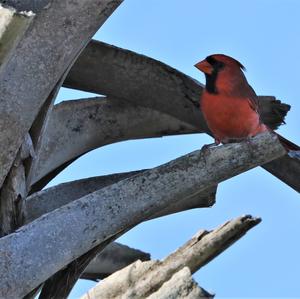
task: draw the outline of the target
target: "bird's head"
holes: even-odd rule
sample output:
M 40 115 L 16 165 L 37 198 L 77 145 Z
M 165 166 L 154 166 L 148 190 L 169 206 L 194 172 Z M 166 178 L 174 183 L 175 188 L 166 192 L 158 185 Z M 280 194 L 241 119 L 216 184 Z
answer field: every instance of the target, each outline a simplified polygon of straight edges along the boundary
M 226 92 L 230 92 L 230 90 L 234 89 L 236 84 L 244 83 L 246 79 L 242 71 L 246 69 L 240 62 L 233 58 L 229 56 L 222 54 L 214 54 L 207 57 L 203 60 L 196 64 L 195 63 L 195 67 L 204 73 L 206 78 L 206 90 L 210 93 L 214 93 L 216 94 L 223 91 Z

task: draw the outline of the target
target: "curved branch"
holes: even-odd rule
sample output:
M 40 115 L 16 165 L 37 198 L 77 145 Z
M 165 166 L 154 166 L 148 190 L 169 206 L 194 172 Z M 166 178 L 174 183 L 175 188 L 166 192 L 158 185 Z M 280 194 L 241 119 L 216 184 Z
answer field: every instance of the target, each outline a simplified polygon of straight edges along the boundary
M 207 188 L 215 185 L 219 182 L 239 174 L 244 171 L 277 158 L 287 153 L 274 135 L 266 133 L 255 137 L 251 141 L 217 147 L 204 152 L 197 151 L 168 163 L 89 194 L 73 202 L 53 211 L 25 226 L 14 233 L 0 239 L 0 268 L 7 270 L 0 272 L 0 297 L 11 297 L 18 298 L 24 296 L 66 265 L 86 252 L 125 230 L 141 222 L 180 199 L 198 193 Z
M 71 69 L 63 85 L 70 88 L 83 90 L 109 96 L 114 96 L 130 102 L 168 114 L 180 120 L 197 127 L 199 132 L 202 128 L 206 128 L 205 123 L 199 109 L 195 109 L 199 101 L 199 96 L 202 90 L 202 85 L 186 75 L 161 62 L 142 55 L 97 41 L 93 40 L 87 46 Z
M 262 167 L 269 172 L 287 184 L 291 187 L 298 192 L 300 192 L 300 182 L 299 178 L 300 170 L 300 159 L 298 158 L 292 158 L 288 155 L 279 158 L 268 163 L 263 165 Z
M 24 224 L 27 224 L 31 222 L 45 214 L 50 212 L 86 195 L 117 182 L 132 176 L 136 174 L 141 173 L 141 171 L 136 171 L 132 172 L 115 174 L 104 176 L 93 177 L 60 184 L 41 191 L 37 192 L 26 198 L 24 210 L 26 211 L 25 219 L 24 220 Z
M 8 172 L 26 134 L 32 125 L 41 107 L 62 75 L 85 46 L 91 37 L 123 0 L 52 0 L 46 8 L 36 15 L 27 31 L 16 47 L 4 69 L 0 73 L 0 165 L 0 187 Z
M 24 209 L 26 212 L 24 216 L 24 223 L 26 224 L 31 222 L 45 214 L 72 202 L 86 195 L 101 189 L 125 179 L 143 173 L 148 170 L 140 170 L 131 172 L 108 175 L 83 179 L 61 184 L 36 193 L 35 193 L 26 199 Z M 209 207 L 215 204 L 216 186 L 213 186 L 204 190 L 200 193 L 184 198 L 151 216 L 151 219 L 191 209 Z
M 196 132 L 195 128 L 166 114 L 143 107 L 115 98 L 100 98 L 69 101 L 55 105 L 47 126 L 41 146 L 37 156 L 36 167 L 33 173 L 35 176 L 32 182 L 36 183 L 41 179 L 62 165 L 74 159 L 91 150 L 107 144 L 125 140 L 153 137 L 159 137 L 167 135 L 190 133 Z

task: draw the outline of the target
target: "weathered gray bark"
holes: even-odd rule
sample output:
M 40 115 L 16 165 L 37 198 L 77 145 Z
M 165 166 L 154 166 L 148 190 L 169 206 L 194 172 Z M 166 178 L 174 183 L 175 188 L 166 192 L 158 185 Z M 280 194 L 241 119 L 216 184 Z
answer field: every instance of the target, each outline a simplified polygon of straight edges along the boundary
M 25 216 L 24 201 L 27 195 L 26 180 L 26 160 L 31 159 L 34 155 L 34 151 L 30 136 L 31 135 L 27 134 L 21 148 L 18 153 L 13 165 L 0 191 L 0 237 L 1 237 L 12 232 L 23 224 Z
M 36 153 L 37 153 L 41 150 L 42 142 L 46 127 L 53 108 L 56 97 L 59 91 L 67 73 L 70 67 L 69 67 L 62 76 L 53 89 L 44 103 L 39 112 L 29 131 Z M 30 193 L 32 183 L 32 179 L 34 176 L 36 165 L 38 161 L 38 154 L 36 154 L 33 159 L 30 159 L 27 164 L 27 170 L 26 183 L 27 189 Z
M 0 75 L 4 73 L 8 62 L 15 50 L 18 44 L 23 37 L 30 24 L 31 24 L 35 15 L 27 12 L 19 13 L 13 8 L 8 7 L 4 8 L 0 4 Z M 1 191 L 0 198 L 0 235 L 2 236 L 16 227 L 19 220 L 17 202 L 19 194 L 15 194 L 20 192 L 20 196 L 25 194 L 25 190 L 24 181 L 21 180 L 24 176 L 24 169 L 21 156 L 21 149 L 15 158 L 14 164 L 6 181 L 5 185 Z M 4 154 L 1 161 L 1 153 L 0 156 L 1 165 L 0 170 L 0 188 L 4 180 L 4 172 L 7 176 L 9 169 L 5 163 L 7 162 Z M 8 147 L 7 140 L 3 145 Z
M 36 193 L 26 199 L 25 204 L 26 215 L 25 216 L 25 223 L 28 223 L 45 214 L 88 194 L 124 179 L 138 174 L 146 170 L 132 172 L 85 179 L 62 184 Z M 194 195 L 189 198 L 184 198 L 153 215 L 149 218 L 154 218 L 190 209 L 204 207 L 208 207 L 214 204 L 216 192 L 216 186 L 206 189 L 200 193 Z M 81 276 L 87 278 L 98 279 L 102 278 L 105 274 L 102 263 L 103 259 L 95 258 Z M 112 260 L 108 262 L 112 265 Z M 102 256 L 101 252 L 98 256 Z M 116 261 L 120 261 L 118 257 Z M 112 271 L 115 267 L 111 267 Z M 92 268 L 94 272 L 90 272 Z
M 300 191 L 300 182 L 299 178 L 300 170 L 300 159 L 298 158 L 292 158 L 288 156 L 290 155 L 286 155 L 273 161 L 263 165 L 263 168 L 278 178 L 286 183 L 291 187 L 294 189 L 299 193 Z
M 122 180 L 140 173 L 140 171 L 133 171 L 133 172 L 114 174 L 105 176 L 101 176 L 78 180 L 60 184 L 41 191 L 37 192 L 26 198 L 25 204 L 26 208 L 25 225 L 33 221 L 43 215 L 71 202 L 84 196 L 95 191 Z
M 71 69 L 64 83 L 64 86 L 110 96 L 114 96 L 142 106 L 168 114 L 182 121 L 200 128 L 204 122 L 200 111 L 194 109 L 199 97 L 200 84 L 189 77 L 167 65 L 145 56 L 141 55 L 96 41 L 93 41 L 87 45 L 85 50 Z
M 20 41 L 11 56 L 9 62 L 0 74 L 0 99 L 1 103 L 0 110 L 0 186 L 1 186 L 14 160 L 26 133 L 28 132 L 46 99 L 63 74 L 93 35 L 109 16 L 123 0 L 52 0 L 47 7 L 37 14 L 26 33 Z
M 70 101 L 55 105 L 47 126 L 37 158 L 34 174 L 35 176 L 32 181 L 33 184 L 60 166 L 74 159 L 91 150 L 104 145 L 125 140 L 144 138 L 195 132 L 194 128 L 166 114 L 123 101 L 117 98 L 103 98 L 98 98 Z
M 146 171 L 145 170 L 131 172 L 88 178 L 61 184 L 36 193 L 27 198 L 25 202 L 25 207 L 26 213 L 24 221 L 28 223 L 43 215 L 91 193 L 118 182 L 124 179 L 128 178 Z M 155 218 L 190 209 L 208 207 L 212 206 L 215 202 L 216 186 L 213 186 L 202 191 L 201 193 L 193 195 L 188 198 L 184 198 L 153 215 L 151 215 L 151 218 Z
M 142 55 L 96 41 L 91 41 L 74 65 L 67 77 L 64 86 L 73 88 L 107 95 L 116 96 L 139 105 L 174 116 L 177 119 L 193 126 L 199 132 L 209 132 L 203 118 L 198 106 L 199 99 L 203 89 L 203 85 L 182 73 L 158 61 Z M 283 163 L 279 162 L 275 163 L 271 162 L 268 166 L 262 166 L 267 170 L 300 193 L 300 181 L 295 178 L 299 178 L 300 160 L 286 156 Z M 261 117 L 263 122 L 273 129 L 275 129 L 283 122 L 285 114 L 289 111 L 290 106 L 282 103 L 273 97 L 264 97 L 259 97 L 261 109 Z M 294 169 L 296 172 L 291 175 L 290 169 Z
M 243 236 L 249 230 L 259 223 L 261 219 L 248 216 L 243 216 L 228 222 L 218 228 L 210 232 L 201 230 L 194 237 L 173 253 L 161 261 L 151 261 L 142 263 L 138 261 L 131 265 L 111 275 L 111 276 L 99 283 L 84 296 L 82 298 L 108 299 L 117 298 L 129 298 L 133 299 L 146 298 L 161 288 L 164 282 L 168 281 L 172 276 L 186 266 L 193 273 L 197 271 Z
M 81 197 L 119 181 L 128 177 L 131 177 L 146 170 L 133 172 L 86 179 L 62 184 L 36 193 L 27 199 L 25 205 L 27 213 L 26 222 L 30 222 L 44 214 L 62 206 Z M 93 277 L 94 279 L 103 277 L 102 265 L 99 263 L 99 259 L 92 259 L 99 252 L 92 250 L 90 254 L 85 254 L 85 257 L 75 261 L 68 266 L 68 274 L 61 272 L 56 275 L 55 281 L 51 281 L 52 288 L 47 287 L 47 297 L 43 296 L 40 298 L 52 298 L 54 293 L 57 299 L 66 298 L 68 293 L 66 289 L 71 290 L 71 277 L 77 276 L 78 277 Z M 215 203 L 216 186 L 206 189 L 198 194 L 193 195 L 189 198 L 184 198 L 165 208 L 151 216 L 150 218 L 154 218 L 173 213 L 182 211 L 193 208 L 206 207 L 210 206 Z M 95 273 L 89 273 L 90 270 L 82 266 L 82 276 L 78 264 L 89 264 L 88 268 L 94 269 Z M 63 276 L 68 276 L 67 285 L 63 284 L 60 288 L 57 284 L 61 282 Z M 61 291 L 61 293 L 57 293 L 57 286 Z
M 204 189 L 215 185 L 219 182 L 229 178 L 256 166 L 272 160 L 284 155 L 285 151 L 275 136 L 267 133 L 255 137 L 251 141 L 217 147 L 204 152 L 197 151 L 139 175 L 124 180 L 95 192 L 51 212 L 25 226 L 14 233 L 0 239 L 0 267 L 7 270 L 0 273 L 0 297 L 13 298 L 24 296 L 57 271 L 90 249 L 119 233 L 139 223 L 153 214 L 182 198 L 200 192 Z

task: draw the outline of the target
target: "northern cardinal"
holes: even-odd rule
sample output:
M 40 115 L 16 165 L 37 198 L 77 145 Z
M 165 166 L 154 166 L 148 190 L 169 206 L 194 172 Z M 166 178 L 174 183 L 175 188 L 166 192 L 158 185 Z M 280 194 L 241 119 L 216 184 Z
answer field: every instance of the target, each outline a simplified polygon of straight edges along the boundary
M 237 60 L 229 56 L 221 54 L 215 54 L 209 56 L 205 59 L 194 66 L 204 73 L 206 78 L 206 85 L 200 101 L 200 106 L 203 114 L 208 126 L 212 133 L 215 139 L 215 144 L 234 142 L 255 136 L 260 133 L 272 130 L 261 121 L 260 115 L 258 98 L 255 92 L 248 83 L 243 71 L 245 70 L 244 66 Z M 288 151 L 299 151 L 300 147 L 281 136 L 277 134 L 280 141 Z

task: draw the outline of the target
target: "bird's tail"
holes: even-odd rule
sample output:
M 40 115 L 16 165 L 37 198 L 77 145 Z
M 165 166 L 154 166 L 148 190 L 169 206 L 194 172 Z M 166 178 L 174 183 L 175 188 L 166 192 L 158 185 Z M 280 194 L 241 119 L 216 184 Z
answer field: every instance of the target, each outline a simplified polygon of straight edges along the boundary
M 300 152 L 300 147 L 287 139 L 277 133 L 275 134 L 277 135 L 279 140 L 284 147 L 287 151 L 295 151 Z
M 266 124 L 270 129 L 275 130 L 279 128 L 282 124 L 286 124 L 284 120 L 287 114 L 290 109 L 290 105 L 283 103 L 279 100 L 278 100 L 274 97 L 264 96 L 260 96 L 260 117 L 262 121 L 262 123 Z

